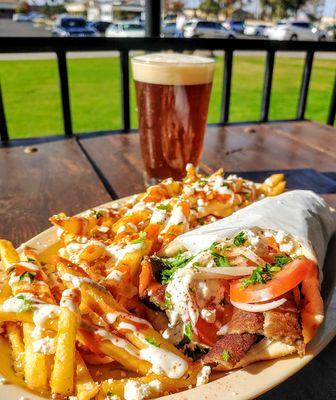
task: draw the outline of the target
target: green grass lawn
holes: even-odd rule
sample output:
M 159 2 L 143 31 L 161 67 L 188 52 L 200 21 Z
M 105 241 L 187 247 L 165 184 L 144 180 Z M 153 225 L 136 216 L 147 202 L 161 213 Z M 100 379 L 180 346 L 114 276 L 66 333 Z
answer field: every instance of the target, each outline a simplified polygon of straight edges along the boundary
M 9 131 L 11 138 L 51 135 L 62 132 L 62 124 L 56 60 L 28 60 L 26 61 L 0 61 L 0 74 Z M 101 130 L 116 129 L 121 128 L 119 65 L 118 58 L 96 58 L 94 59 L 72 59 L 68 60 L 73 127 L 75 132 L 85 132 Z M 264 57 L 239 56 L 234 57 L 231 104 L 230 109 L 230 121 L 256 120 L 259 116 L 264 68 Z M 270 118 L 276 119 L 295 118 L 303 64 L 303 59 L 277 57 L 275 65 L 271 103 Z M 316 59 L 314 63 L 308 102 L 306 117 L 324 123 L 328 112 L 336 62 L 332 60 Z M 222 59 L 218 57 L 209 113 L 209 122 L 218 122 L 220 113 L 223 64 Z M 137 127 L 134 99 L 134 89 L 132 84 L 131 97 L 132 127 Z

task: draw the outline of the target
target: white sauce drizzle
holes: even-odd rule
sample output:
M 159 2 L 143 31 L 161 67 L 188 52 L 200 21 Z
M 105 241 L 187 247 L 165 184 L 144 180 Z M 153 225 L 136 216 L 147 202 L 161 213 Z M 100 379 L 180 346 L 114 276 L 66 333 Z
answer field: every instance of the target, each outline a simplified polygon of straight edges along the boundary
M 137 356 L 137 349 L 131 344 L 127 341 L 103 329 L 98 329 L 94 332 L 98 335 L 103 339 L 109 341 L 114 345 L 125 350 L 125 351 L 134 356 Z
M 35 310 L 34 311 L 33 317 L 33 321 L 36 326 L 43 327 L 45 326 L 47 320 L 50 319 L 54 318 L 59 316 L 60 312 L 60 307 L 55 305 L 47 304 L 40 304 L 38 305 L 34 305 Z
M 174 207 L 174 208 L 166 226 L 163 230 L 162 233 L 166 233 L 171 226 L 173 226 L 187 223 L 187 220 L 183 212 L 183 210 L 182 206 L 181 206 Z
M 34 341 L 33 344 L 33 351 L 36 353 L 41 353 L 47 355 L 51 354 L 55 354 L 56 348 L 56 342 L 54 338 L 51 338 L 47 336 L 47 337 L 42 338 Z
M 188 364 L 185 360 L 171 352 L 147 343 L 149 345 L 145 348 L 140 350 L 140 355 L 141 359 L 148 361 L 152 364 L 151 371 L 156 374 L 163 374 L 168 377 L 174 379 L 180 378 L 184 375 L 188 368 Z
M 78 290 L 74 289 L 67 289 L 63 291 L 62 296 L 60 303 L 60 307 L 65 308 L 66 308 L 72 312 L 75 313 L 79 314 L 79 310 L 78 306 L 75 302 L 75 300 L 78 296 Z
M 94 284 L 95 282 L 91 279 L 90 278 L 77 276 L 69 273 L 64 273 L 61 277 L 61 279 L 72 284 L 73 287 L 78 288 L 82 285 L 81 284 L 85 282 L 86 283 Z

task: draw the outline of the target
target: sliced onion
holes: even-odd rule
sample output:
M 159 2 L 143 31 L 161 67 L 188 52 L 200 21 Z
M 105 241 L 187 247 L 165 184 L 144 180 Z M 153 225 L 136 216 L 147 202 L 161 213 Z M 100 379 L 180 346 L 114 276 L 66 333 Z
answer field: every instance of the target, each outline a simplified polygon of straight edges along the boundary
M 248 259 L 252 261 L 258 265 L 263 266 L 267 263 L 260 257 L 251 250 L 245 247 L 239 247 L 237 248 L 232 250 L 230 255 L 237 256 L 242 255 L 244 256 Z
M 244 276 L 251 275 L 256 268 L 257 267 L 245 266 L 238 267 L 224 267 L 204 268 L 200 268 L 195 275 L 195 279 L 231 279 L 234 277 L 240 277 Z
M 245 311 L 252 312 L 264 312 L 278 307 L 285 303 L 288 299 L 282 298 L 274 301 L 261 304 L 253 304 L 238 302 L 231 300 L 231 304 L 235 307 Z

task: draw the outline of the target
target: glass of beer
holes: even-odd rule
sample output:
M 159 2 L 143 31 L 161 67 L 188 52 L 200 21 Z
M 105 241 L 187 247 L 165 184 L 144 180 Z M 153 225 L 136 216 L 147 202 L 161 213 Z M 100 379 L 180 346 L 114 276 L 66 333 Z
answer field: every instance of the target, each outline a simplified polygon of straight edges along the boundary
M 169 177 L 180 179 L 184 177 L 186 164 L 191 163 L 197 165 L 201 155 L 215 64 L 213 59 L 209 58 L 173 53 L 155 53 L 133 57 L 132 62 L 133 75 L 135 83 L 138 113 L 141 149 L 145 167 L 145 180 L 148 185 Z

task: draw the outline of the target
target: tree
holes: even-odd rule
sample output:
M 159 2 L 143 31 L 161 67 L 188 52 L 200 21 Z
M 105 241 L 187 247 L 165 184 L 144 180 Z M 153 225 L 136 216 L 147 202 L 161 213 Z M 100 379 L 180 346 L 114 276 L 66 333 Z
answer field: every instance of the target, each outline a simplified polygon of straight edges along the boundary
M 202 1 L 199 8 L 202 11 L 209 14 L 218 14 L 218 13 L 220 10 L 220 5 L 218 0 L 202 0 Z
M 164 0 L 163 5 L 163 9 L 165 13 L 172 12 L 177 13 L 175 12 L 182 11 L 184 6 L 184 2 L 183 1 L 175 0 Z
M 59 5 L 51 6 L 47 4 L 41 8 L 41 12 L 47 16 L 50 17 L 57 14 L 62 14 L 66 12 L 66 7 L 65 9 L 64 5 Z
M 21 1 L 16 8 L 16 13 L 21 13 L 26 14 L 30 12 L 31 11 L 31 7 L 30 6 L 26 1 Z
M 262 15 L 263 18 L 267 17 L 274 18 L 281 18 L 279 19 L 286 18 L 292 16 L 296 17 L 298 12 L 309 0 L 260 0 L 260 3 L 263 10 Z
M 225 15 L 225 18 L 228 18 L 232 16 L 233 12 L 237 9 L 241 9 L 242 7 L 242 1 L 232 0 L 221 0 L 220 2 L 220 6 L 223 11 Z M 237 4 L 238 2 L 238 6 L 237 8 Z
M 308 17 L 311 21 L 315 22 L 320 20 L 323 14 L 324 2 L 324 0 L 309 0 L 302 10 Z

